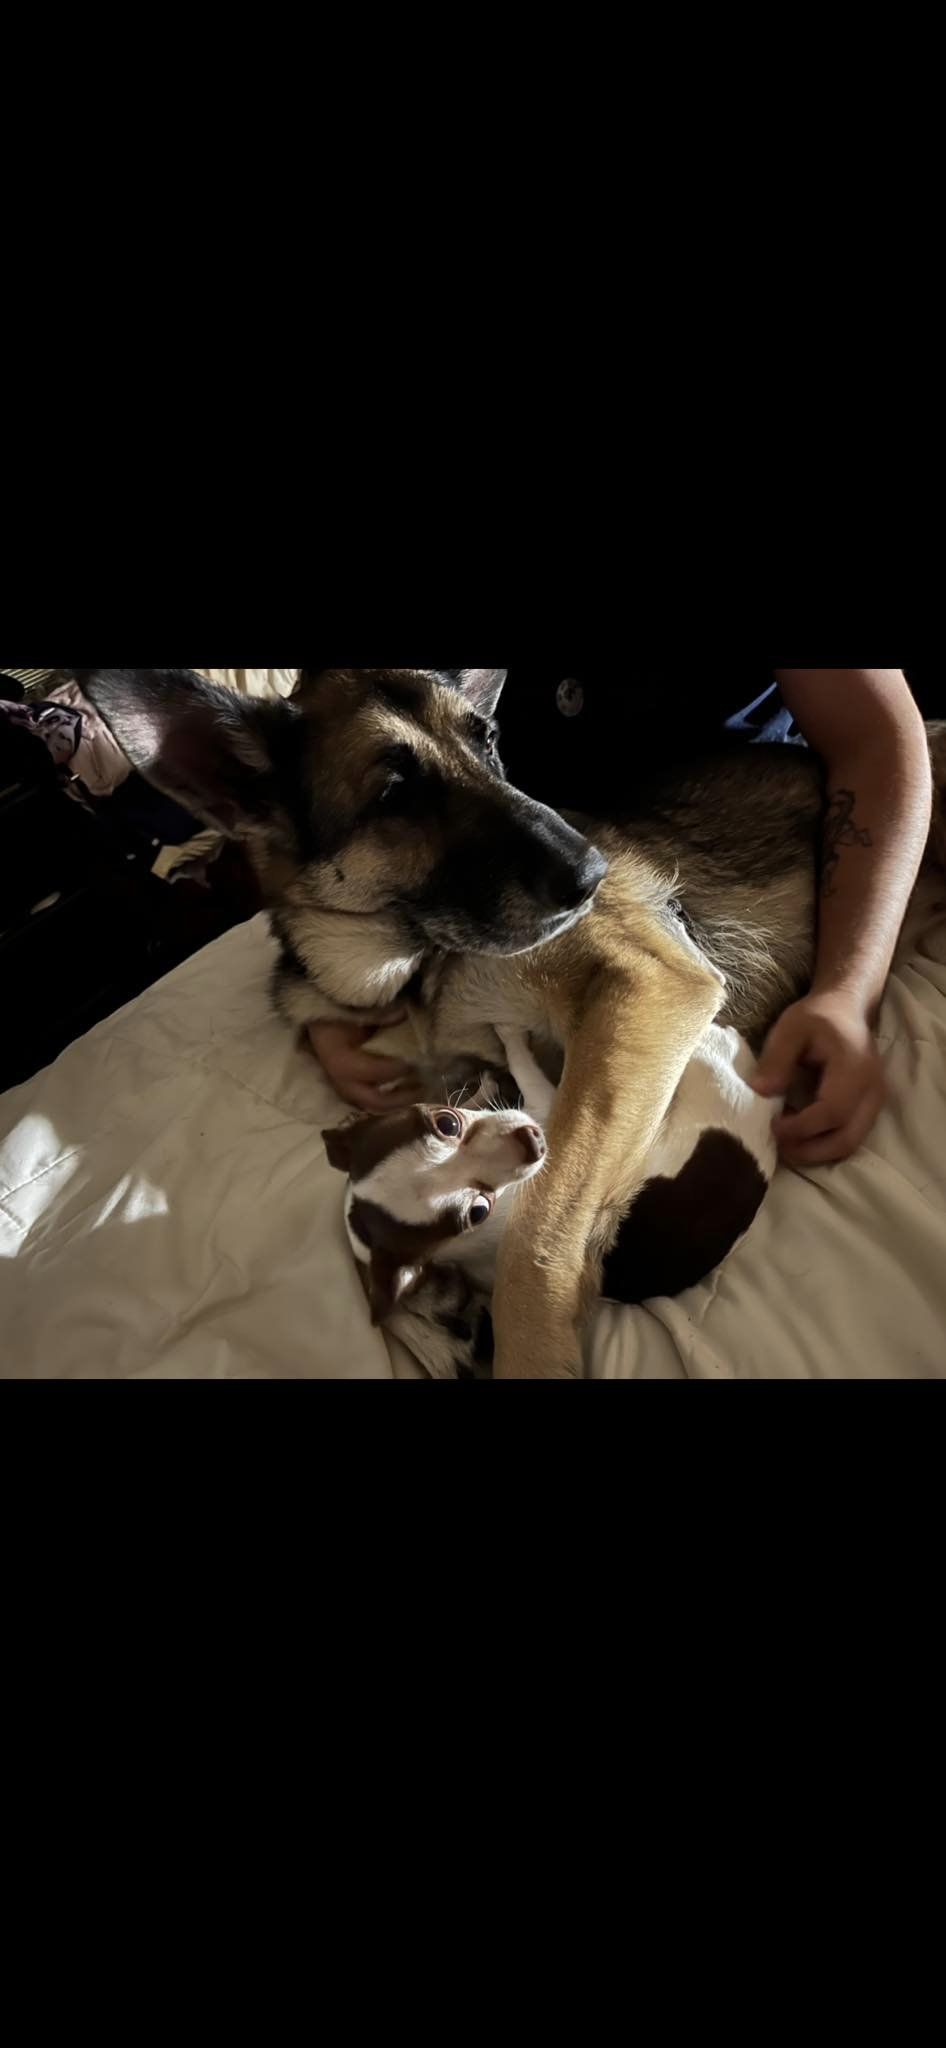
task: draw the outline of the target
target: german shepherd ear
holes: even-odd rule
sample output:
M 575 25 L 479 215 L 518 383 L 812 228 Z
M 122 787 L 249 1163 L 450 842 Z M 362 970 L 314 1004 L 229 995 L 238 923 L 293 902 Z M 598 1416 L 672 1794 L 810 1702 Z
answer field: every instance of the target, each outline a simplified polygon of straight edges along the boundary
M 508 676 L 508 669 L 455 669 L 439 671 L 445 676 L 468 698 L 477 712 L 484 716 L 492 716 Z
M 376 1250 L 371 1255 L 369 1282 L 369 1298 L 372 1323 L 377 1326 L 385 1321 L 419 1283 L 423 1275 L 423 1267 L 402 1263 L 394 1254 Z
M 353 1161 L 353 1148 L 355 1125 L 350 1124 L 323 1131 L 322 1135 L 329 1164 L 334 1168 L 348 1175 L 351 1173 Z
M 239 837 L 270 815 L 277 804 L 273 755 L 295 714 L 286 703 L 248 702 L 225 688 L 209 683 L 188 670 L 70 670 L 111 729 L 127 757 L 148 781 L 231 837 Z

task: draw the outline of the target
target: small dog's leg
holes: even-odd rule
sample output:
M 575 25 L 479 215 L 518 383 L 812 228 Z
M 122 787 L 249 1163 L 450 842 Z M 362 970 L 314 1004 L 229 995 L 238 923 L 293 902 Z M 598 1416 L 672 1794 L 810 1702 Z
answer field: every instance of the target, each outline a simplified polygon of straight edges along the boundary
M 548 1125 L 558 1092 L 543 1073 L 530 1048 L 525 1033 L 502 1029 L 498 1033 L 503 1043 L 510 1072 L 522 1097 L 526 1113 L 545 1130 Z
M 608 962 L 580 992 L 566 1036 L 566 1065 L 549 1127 L 550 1169 L 519 1192 L 500 1254 L 494 1306 L 497 1378 L 581 1377 L 582 1371 L 582 1323 L 598 1280 L 587 1251 L 603 1209 L 628 1207 L 640 1184 L 650 1150 L 690 1057 L 719 1008 L 724 995 L 719 979 L 677 951 L 656 950 L 640 955 L 632 970 Z

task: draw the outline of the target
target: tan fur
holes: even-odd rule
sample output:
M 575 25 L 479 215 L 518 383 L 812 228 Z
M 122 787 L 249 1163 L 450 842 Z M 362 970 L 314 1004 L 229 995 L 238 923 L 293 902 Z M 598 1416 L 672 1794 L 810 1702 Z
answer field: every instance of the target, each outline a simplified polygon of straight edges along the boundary
M 441 672 L 402 670 L 303 671 L 292 706 L 279 712 L 284 750 L 291 720 L 292 776 L 274 756 L 271 801 L 262 806 L 234 769 L 234 702 L 166 671 L 83 671 L 90 694 L 144 774 L 247 842 L 257 863 L 283 950 L 273 994 L 294 1025 L 347 1014 L 361 1023 L 422 982 L 413 1022 L 425 1057 L 442 1065 L 456 1053 L 493 1063 L 503 1057 L 495 1027 L 528 1032 L 560 1087 L 550 1129 L 550 1169 L 524 1195 L 505 1243 L 495 1303 L 498 1377 L 573 1376 L 581 1371 L 581 1323 L 607 1230 L 637 1193 L 646 1159 L 683 1072 L 707 1025 L 717 1016 L 757 1045 L 769 1024 L 807 984 L 813 961 L 822 788 L 818 764 L 802 748 L 753 748 L 675 772 L 616 828 L 571 822 L 592 837 L 612 863 L 589 915 L 590 884 L 569 928 L 541 912 L 526 864 L 510 875 L 496 853 L 509 829 L 553 837 L 560 865 L 597 859 L 569 828 L 503 788 L 470 737 L 471 709 L 494 706 L 500 685 L 451 687 Z M 418 761 L 432 763 L 445 800 L 424 816 L 378 816 L 386 753 L 406 736 Z M 930 852 L 946 866 L 946 725 L 930 729 L 937 798 Z M 465 907 L 456 871 L 485 858 L 490 913 Z M 260 759 L 276 726 L 254 713 L 249 738 L 236 747 L 237 764 Z M 422 894 L 446 870 L 455 901 L 443 920 Z M 501 678 L 501 671 L 464 671 L 465 678 Z
M 758 1047 L 773 1019 L 809 982 L 816 932 L 816 853 L 822 799 L 818 767 L 803 750 L 753 750 L 683 777 L 675 804 L 624 829 L 588 827 L 612 865 L 591 915 L 558 939 L 522 956 L 450 955 L 428 979 L 424 1004 L 412 1014 L 412 1032 L 433 1065 L 461 1051 L 494 1063 L 503 1056 L 495 1025 L 525 1031 L 565 1062 L 549 1134 L 551 1169 L 523 1193 L 503 1245 L 494 1304 L 497 1378 L 577 1377 L 582 1372 L 582 1324 L 597 1290 L 601 1256 L 639 1187 L 648 1154 L 694 1049 L 713 1018 L 733 1024 Z M 350 935 L 334 920 L 312 925 L 309 943 L 321 985 L 344 1003 L 357 985 L 380 1006 L 403 985 L 405 963 L 381 943 L 382 917 L 374 926 L 374 953 L 359 918 Z M 434 743 L 449 751 L 454 706 L 438 691 L 433 708 Z M 938 790 L 946 787 L 945 726 L 930 732 Z M 372 865 L 388 851 L 366 844 L 355 867 L 370 901 Z M 930 849 L 946 868 L 946 813 L 939 801 Z M 362 970 L 369 955 L 392 965 L 389 977 L 372 981 Z
M 811 816 L 785 871 L 751 877 L 752 847 L 747 848 L 748 880 L 734 869 L 720 875 L 709 860 L 658 868 L 620 832 L 595 830 L 596 841 L 612 860 L 592 915 L 560 938 L 519 959 L 453 957 L 444 967 L 433 1005 L 413 1018 L 433 1055 L 466 1048 L 497 1057 L 493 1024 L 527 1031 L 540 1043 L 564 1049 L 564 1072 L 549 1133 L 550 1170 L 523 1193 L 504 1242 L 494 1303 L 497 1378 L 577 1377 L 582 1373 L 582 1323 L 597 1290 L 600 1255 L 640 1186 L 645 1160 L 696 1045 L 713 1018 L 733 1024 L 758 1044 L 771 1020 L 808 984 L 815 941 L 817 769 L 802 755 L 783 778 L 795 804 L 784 830 Z M 946 866 L 946 726 L 930 733 L 938 800 L 929 852 Z M 706 939 L 704 949 L 681 924 L 672 899 L 677 890 Z M 750 760 L 731 770 L 736 788 L 760 766 Z
M 719 974 L 682 940 L 665 918 L 668 886 L 627 849 L 614 860 L 593 915 L 551 944 L 518 959 L 451 959 L 431 1013 L 414 1014 L 432 1056 L 475 1045 L 484 1057 L 495 1057 L 492 1024 L 524 1031 L 565 1049 L 564 1071 L 548 1134 L 552 1167 L 545 1179 L 522 1193 L 501 1254 L 494 1308 L 498 1377 L 578 1376 L 581 1370 L 581 1322 L 598 1289 L 602 1216 L 617 1221 L 626 1211 L 643 1177 L 645 1163 L 694 1047 L 725 1002 L 725 987 Z

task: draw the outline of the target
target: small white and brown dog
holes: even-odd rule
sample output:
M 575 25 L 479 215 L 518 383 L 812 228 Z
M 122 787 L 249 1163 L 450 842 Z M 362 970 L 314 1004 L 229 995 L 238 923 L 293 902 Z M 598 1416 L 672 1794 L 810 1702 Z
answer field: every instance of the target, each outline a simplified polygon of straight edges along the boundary
M 348 1176 L 344 1214 L 351 1246 L 365 1278 L 373 1320 L 390 1326 L 434 1377 L 486 1377 L 492 1356 L 488 1309 L 500 1241 L 517 1189 L 542 1171 L 548 1152 L 545 1130 L 557 1095 L 520 1033 L 502 1032 L 508 1067 L 524 1105 L 522 1110 L 496 1106 L 493 1076 L 485 1076 L 475 1096 L 461 1106 L 426 1104 L 359 1119 L 323 1134 L 330 1163 Z M 751 1089 L 754 1055 L 734 1030 L 713 1025 L 688 1066 L 649 1159 L 647 1179 L 604 1261 L 602 1290 L 610 1298 L 630 1303 L 680 1293 L 715 1269 L 746 1233 L 766 1194 L 776 1166 L 772 1104 Z

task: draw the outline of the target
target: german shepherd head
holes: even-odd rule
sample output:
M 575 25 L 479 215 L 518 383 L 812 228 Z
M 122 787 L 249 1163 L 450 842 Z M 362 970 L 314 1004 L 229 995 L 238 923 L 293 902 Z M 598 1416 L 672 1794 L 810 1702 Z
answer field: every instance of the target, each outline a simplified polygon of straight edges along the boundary
M 508 785 L 501 763 L 495 714 L 506 670 L 302 669 L 289 701 L 248 701 L 185 670 L 94 670 L 73 672 L 135 766 L 155 785 L 223 832 L 246 841 L 279 932 L 293 934 L 303 913 L 382 921 L 390 943 L 415 956 L 431 949 L 517 954 L 555 937 L 589 909 L 607 868 L 602 855 L 557 815 Z

